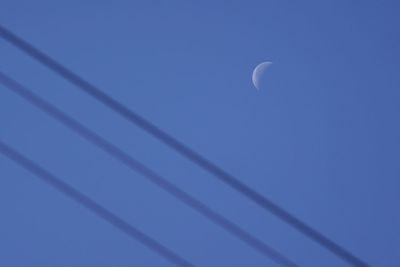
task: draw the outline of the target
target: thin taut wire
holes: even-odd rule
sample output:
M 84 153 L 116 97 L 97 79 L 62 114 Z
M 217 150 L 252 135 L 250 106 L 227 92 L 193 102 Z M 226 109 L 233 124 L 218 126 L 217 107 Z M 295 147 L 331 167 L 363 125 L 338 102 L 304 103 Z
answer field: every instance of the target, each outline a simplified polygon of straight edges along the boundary
M 89 210 L 99 217 L 108 222 L 132 238 L 138 241 L 158 254 L 177 266 L 188 267 L 195 266 L 187 261 L 139 230 L 134 227 L 85 195 L 63 181 L 29 159 L 16 151 L 12 148 L 0 140 L 0 153 L 1 153 L 13 161 L 17 163 L 25 169 L 34 174 L 43 181 Z
M 251 247 L 282 266 L 297 266 L 296 264 L 260 240 L 250 234 L 232 222 L 217 213 L 166 179 L 130 156 L 126 153 L 80 123 L 67 115 L 57 108 L 35 94 L 4 74 L 0 72 L 0 83 L 4 85 L 8 89 L 12 91 L 40 109 L 66 126 L 119 161 L 124 164 L 132 170 L 140 174 L 153 183 L 174 197 L 181 201 L 235 236 L 247 244 Z
M 67 80 L 132 123 L 136 125 L 145 131 L 170 147 L 213 175 L 217 178 L 254 202 L 264 209 L 268 211 L 319 244 L 349 263 L 354 266 L 369 266 L 364 261 L 354 255 L 349 251 L 334 242 L 273 202 L 249 187 L 241 181 L 182 143 L 136 113 L 82 78 L 47 55 L 40 51 L 5 28 L 0 25 L 0 36 L 18 48 Z

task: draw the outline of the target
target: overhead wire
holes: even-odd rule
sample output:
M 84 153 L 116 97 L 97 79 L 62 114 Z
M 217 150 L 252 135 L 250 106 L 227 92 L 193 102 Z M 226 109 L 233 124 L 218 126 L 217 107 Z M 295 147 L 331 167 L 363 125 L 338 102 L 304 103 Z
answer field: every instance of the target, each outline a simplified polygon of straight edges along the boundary
M 268 258 L 283 266 L 297 266 L 294 262 L 290 260 L 277 251 L 235 224 L 222 216 L 175 185 L 151 169 L 147 167 L 123 151 L 76 120 L 69 116 L 53 105 L 43 99 L 0 71 L 0 83 L 10 90 L 72 130 L 91 143 L 95 145 L 108 154 L 134 171 L 140 174 L 148 180 L 163 190 L 184 203 L 210 220 L 235 236 L 242 241 Z
M 25 156 L 21 154 L 7 144 L 0 140 L 0 153 L 12 160 L 39 178 L 46 183 L 98 216 L 132 238 L 138 241 L 176 266 L 189 267 L 195 266 L 193 264 L 178 255 L 149 236 L 139 230 L 130 224 L 91 199 L 87 196 L 61 180 L 61 179 L 57 177 Z
M 129 121 L 142 129 L 177 152 L 185 157 L 200 167 L 212 174 L 217 178 L 249 199 L 265 210 L 269 212 L 330 251 L 345 261 L 354 266 L 369 266 L 364 261 L 350 252 L 278 205 L 254 190 L 240 180 L 207 159 L 164 131 L 136 113 L 132 110 L 93 85 L 46 54 L 36 48 L 13 33 L 9 30 L 0 25 L 0 36 L 4 39 L 59 75 L 74 85 Z

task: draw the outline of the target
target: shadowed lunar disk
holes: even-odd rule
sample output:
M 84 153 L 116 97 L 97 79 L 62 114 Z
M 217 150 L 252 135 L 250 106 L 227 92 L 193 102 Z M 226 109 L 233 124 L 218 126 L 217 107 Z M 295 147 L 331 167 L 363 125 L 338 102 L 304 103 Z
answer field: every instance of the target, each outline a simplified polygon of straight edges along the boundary
M 260 90 L 262 83 L 263 78 L 265 75 L 266 69 L 273 63 L 269 61 L 267 61 L 259 64 L 254 70 L 252 76 L 252 81 L 256 89 Z

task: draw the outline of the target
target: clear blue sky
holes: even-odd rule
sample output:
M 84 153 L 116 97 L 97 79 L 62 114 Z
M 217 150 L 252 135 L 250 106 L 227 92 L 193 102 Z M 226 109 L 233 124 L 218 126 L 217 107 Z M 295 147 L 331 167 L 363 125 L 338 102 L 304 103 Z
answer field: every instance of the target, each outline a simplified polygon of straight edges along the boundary
M 0 5 L 0 23 L 75 71 L 100 88 L 236 176 L 255 189 L 373 266 L 400 266 L 400 141 L 400 66 L 398 1 L 191 1 L 174 0 L 106 1 L 3 0 Z M 168 195 L 5 88 L 0 85 L 0 138 L 78 189 L 198 266 L 276 266 L 261 255 Z M 347 266 L 345 263 L 215 179 L 211 176 L 89 97 L 4 41 L 0 39 L 0 69 L 126 151 L 208 205 L 261 239 L 302 266 Z M 6 158 L 0 155 L 0 266 L 18 267 L 30 266 L 53 267 L 80 266 L 169 266 L 165 260 L 82 208 Z M 266 59 L 273 62 L 267 73 L 267 86 L 259 92 L 251 85 L 251 73 L 255 66 Z

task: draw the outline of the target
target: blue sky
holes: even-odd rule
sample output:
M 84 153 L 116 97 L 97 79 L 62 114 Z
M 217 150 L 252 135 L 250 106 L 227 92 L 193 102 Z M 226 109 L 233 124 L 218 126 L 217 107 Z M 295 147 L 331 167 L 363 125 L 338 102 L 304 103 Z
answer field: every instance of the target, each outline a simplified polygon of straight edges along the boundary
M 321 1 L 193 1 L 42 1 L 3 0 L 0 6 L 0 23 L 88 80 L 232 174 L 373 266 L 398 266 L 400 262 L 400 211 L 400 181 L 400 127 L 398 121 L 400 114 L 400 67 L 398 2 L 394 1 L 377 2 Z M 272 262 L 168 195 L 11 92 L 0 85 L 0 139 L 34 160 L 64 180 L 198 266 L 275 266 Z M 4 41 L 0 39 L 0 69 L 162 175 L 302 266 L 347 266 L 345 263 L 215 179 L 210 175 L 86 95 Z M 0 238 L 0 266 L 169 266 L 165 260 L 74 203 L 4 157 L 0 155 Z M 251 85 L 251 72 L 257 64 L 267 60 L 272 61 L 263 90 L 258 91 Z

